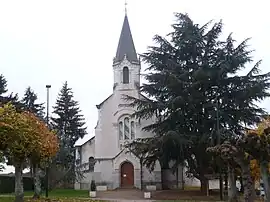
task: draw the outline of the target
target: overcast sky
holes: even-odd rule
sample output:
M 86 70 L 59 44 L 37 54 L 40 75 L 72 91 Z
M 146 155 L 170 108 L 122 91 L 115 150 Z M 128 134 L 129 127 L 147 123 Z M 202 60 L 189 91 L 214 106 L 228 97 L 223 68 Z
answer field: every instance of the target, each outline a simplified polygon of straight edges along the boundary
M 52 84 L 50 104 L 54 105 L 58 93 L 64 82 L 68 81 L 69 86 L 73 89 L 75 98 L 79 103 L 87 122 L 89 137 L 94 134 L 94 127 L 97 121 L 97 110 L 95 106 L 104 100 L 112 91 L 113 87 L 112 60 L 115 54 L 124 16 L 124 0 L 104 0 L 100 1 L 82 0 L 48 0 L 44 1 L 30 0 L 0 1 L 0 71 L 8 81 L 8 89 L 22 96 L 26 87 L 31 86 L 38 95 L 40 102 L 46 102 L 46 84 Z M 270 16 L 266 0 L 255 1 L 231 0 L 224 1 L 178 0 L 128 0 L 128 16 L 135 45 L 138 53 L 146 51 L 147 46 L 152 44 L 152 37 L 156 34 L 165 35 L 171 30 L 170 26 L 174 19 L 174 12 L 188 13 L 196 23 L 203 24 L 212 19 L 216 21 L 223 19 L 224 25 L 224 34 L 228 35 L 231 31 L 235 39 L 239 41 L 252 36 L 250 43 L 251 48 L 256 50 L 254 60 L 262 59 L 261 69 L 265 72 L 270 70 L 270 39 Z M 269 100 L 261 104 L 270 111 Z

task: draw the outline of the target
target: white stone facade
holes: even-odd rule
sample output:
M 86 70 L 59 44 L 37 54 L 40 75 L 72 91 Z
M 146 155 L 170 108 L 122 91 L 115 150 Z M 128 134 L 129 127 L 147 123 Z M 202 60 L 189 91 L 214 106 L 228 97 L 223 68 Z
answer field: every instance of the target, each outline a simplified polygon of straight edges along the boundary
M 125 162 L 130 162 L 134 168 L 134 181 L 133 186 L 137 188 L 141 188 L 141 185 L 156 185 L 158 189 L 161 188 L 161 169 L 159 164 L 157 161 L 154 171 L 150 172 L 147 168 L 141 167 L 139 159 L 132 154 L 123 149 L 123 145 L 137 138 L 153 137 L 152 133 L 143 131 L 142 128 L 147 125 L 153 122 L 151 119 L 138 121 L 129 117 L 134 113 L 134 109 L 128 106 L 126 101 L 123 99 L 123 95 L 128 95 L 142 98 L 135 83 L 139 81 L 138 73 L 140 68 L 140 64 L 133 64 L 125 59 L 123 62 L 114 66 L 114 72 L 119 76 L 115 76 L 116 83 L 113 94 L 107 98 L 104 102 L 97 106 L 98 108 L 98 123 L 95 129 L 95 137 L 91 139 L 82 145 L 77 147 L 77 158 L 81 160 L 78 161 L 79 166 L 84 170 L 84 178 L 75 184 L 75 189 L 89 189 L 91 181 L 94 179 L 97 185 L 106 185 L 110 189 L 121 188 L 121 165 Z M 175 176 L 169 169 L 165 175 L 169 184 L 171 184 L 172 188 L 177 187 L 178 182 L 178 187 L 182 187 L 182 174 L 178 174 L 178 181 Z M 133 134 L 131 134 L 131 126 L 129 129 L 129 135 L 126 140 L 123 133 L 121 138 L 120 135 L 120 128 L 119 124 L 124 122 L 125 118 L 129 118 L 129 123 L 133 123 Z M 121 80 L 122 74 L 119 69 L 124 67 L 131 67 L 129 73 L 130 83 L 124 84 Z M 95 162 L 94 171 L 89 171 L 89 158 L 94 156 Z M 182 172 L 181 167 L 178 173 Z
M 134 113 L 134 109 L 128 107 L 126 101 L 122 99 L 124 94 L 136 97 L 139 97 L 139 92 L 135 82 L 139 82 L 139 76 L 137 76 L 140 68 L 140 64 L 133 64 L 125 59 L 122 63 L 114 66 L 115 80 L 116 85 L 113 94 L 100 105 L 98 107 L 98 123 L 95 129 L 95 137 L 77 148 L 77 158 L 80 159 L 80 164 L 83 170 L 86 170 L 84 174 L 85 178 L 81 179 L 80 183 L 75 186 L 78 189 L 89 189 L 91 180 L 95 180 L 96 184 L 105 185 L 110 189 L 113 189 L 121 187 L 121 164 L 127 161 L 133 164 L 134 170 L 134 187 L 141 188 L 141 174 L 143 174 L 142 181 L 143 179 L 144 184 L 154 183 L 160 186 L 161 180 L 161 170 L 159 164 L 157 163 L 154 171 L 150 173 L 145 167 L 141 167 L 139 159 L 134 156 L 134 154 L 130 153 L 123 149 L 123 145 L 131 141 L 136 138 L 151 137 L 153 134 L 141 130 L 144 126 L 149 124 L 153 120 L 146 120 L 139 123 L 138 120 L 131 119 L 130 116 Z M 133 123 L 133 135 L 130 130 L 130 135 L 126 140 L 123 133 L 120 139 L 119 128 L 119 124 L 124 122 L 125 118 L 129 118 L 129 122 Z M 123 76 L 120 70 L 124 67 L 129 67 L 129 75 L 130 81 L 128 84 L 124 84 L 121 80 Z M 94 172 L 89 172 L 89 158 L 94 157 L 95 161 Z
M 127 95 L 141 99 L 145 99 L 139 92 L 141 64 L 134 53 L 136 53 L 129 27 L 127 16 L 125 18 L 117 52 L 118 55 L 113 64 L 114 79 L 113 92 L 110 96 L 97 106 L 98 110 L 98 122 L 95 131 L 95 136 L 82 145 L 77 146 L 76 159 L 77 166 L 83 171 L 84 178 L 80 179 L 75 185 L 75 189 L 89 189 L 91 181 L 94 179 L 97 185 L 106 185 L 108 189 L 114 189 L 129 185 L 136 188 L 143 188 L 147 185 L 156 185 L 158 190 L 161 186 L 161 169 L 158 161 L 152 173 L 146 168 L 140 165 L 139 159 L 133 154 L 126 151 L 123 146 L 137 138 L 153 137 L 152 133 L 143 131 L 142 128 L 147 125 L 151 124 L 154 120 L 149 119 L 139 121 L 130 117 L 136 110 L 131 108 L 123 98 Z M 176 175 L 169 170 L 163 171 L 163 179 L 173 188 L 183 186 L 183 170 L 180 166 Z M 130 41 L 120 41 L 128 39 Z M 122 58 L 123 53 L 127 53 Z M 124 50 L 129 48 L 133 50 Z M 95 163 L 93 164 L 93 159 Z

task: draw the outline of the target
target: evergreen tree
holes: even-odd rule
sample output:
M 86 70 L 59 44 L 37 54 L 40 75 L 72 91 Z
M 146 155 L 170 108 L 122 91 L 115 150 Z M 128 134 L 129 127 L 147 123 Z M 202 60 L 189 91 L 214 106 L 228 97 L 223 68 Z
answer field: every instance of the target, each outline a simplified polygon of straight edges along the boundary
M 7 82 L 4 76 L 1 74 L 0 77 L 0 95 L 1 95 L 7 92 Z
M 43 107 L 44 103 L 38 104 L 36 103 L 37 99 L 37 94 L 29 87 L 28 87 L 25 92 L 24 96 L 21 101 L 24 106 L 24 110 L 30 111 L 31 112 L 41 119 L 44 119 L 44 107 L 45 109 L 44 105 Z
M 148 64 L 150 73 L 145 76 L 147 83 L 142 85 L 141 92 L 149 98 L 143 100 L 128 96 L 126 99 L 138 110 L 133 115 L 140 119 L 145 119 L 155 116 L 157 121 L 143 129 L 156 133 L 155 138 L 140 139 L 129 145 L 133 152 L 145 156 L 143 163 L 149 167 L 153 165 L 155 161 L 159 160 L 163 169 L 168 167 L 168 163 L 173 160 L 178 164 L 186 160 L 188 164 L 189 173 L 201 181 L 201 188 L 206 192 L 207 180 L 206 174 L 216 173 L 215 162 L 212 161 L 213 157 L 206 151 L 209 146 L 220 143 L 225 139 L 242 134 L 246 127 L 258 122 L 265 111 L 254 103 L 269 96 L 268 90 L 270 86 L 270 73 L 264 74 L 259 74 L 259 61 L 245 76 L 239 76 L 239 71 L 245 68 L 252 61 L 251 52 L 247 47 L 248 39 L 237 45 L 230 34 L 225 41 L 218 39 L 222 32 L 223 22 L 215 23 L 209 30 L 210 22 L 202 26 L 194 23 L 186 14 L 176 14 L 177 22 L 172 25 L 174 31 L 168 35 L 168 39 L 157 35 L 154 39 L 157 45 L 149 48 L 148 52 L 140 56 Z
M 3 95 L 8 92 L 7 85 L 7 81 L 3 75 L 1 73 L 0 78 L 0 105 L 6 104 L 6 103 L 10 102 L 15 106 L 18 111 L 21 111 L 22 109 L 22 103 L 19 102 L 19 98 L 17 94 L 13 95 L 15 94 L 12 93 L 8 95 Z
M 57 131 L 60 142 L 60 149 L 57 156 L 56 160 L 57 164 L 61 164 L 68 173 L 65 177 L 66 180 L 70 181 L 74 180 L 75 176 L 74 171 L 75 173 L 75 149 L 74 144 L 79 138 L 83 138 L 86 133 L 85 120 L 81 114 L 80 115 L 81 110 L 79 108 L 79 103 L 73 99 L 73 93 L 71 88 L 69 88 L 67 82 L 65 82 L 58 96 L 56 103 L 54 107 L 52 122 L 53 128 Z

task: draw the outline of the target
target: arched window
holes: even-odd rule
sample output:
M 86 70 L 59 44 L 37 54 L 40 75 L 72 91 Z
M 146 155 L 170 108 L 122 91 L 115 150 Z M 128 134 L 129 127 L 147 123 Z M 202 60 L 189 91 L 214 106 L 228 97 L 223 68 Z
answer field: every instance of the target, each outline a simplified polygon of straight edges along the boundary
M 119 140 L 122 140 L 123 138 L 123 123 L 121 120 L 119 123 Z
M 135 125 L 134 121 L 131 121 L 131 139 L 135 139 Z
M 130 127 L 129 122 L 129 118 L 127 117 L 125 118 L 124 119 L 124 139 L 129 139 Z
M 123 82 L 124 84 L 128 84 L 129 82 L 129 71 L 128 67 L 124 67 L 123 70 Z
M 92 157 L 89 157 L 89 172 L 94 172 L 95 161 L 94 157 L 90 156 Z
M 124 117 L 120 119 L 118 124 L 119 136 L 119 141 L 127 140 L 131 139 L 135 139 L 135 122 L 128 117 Z

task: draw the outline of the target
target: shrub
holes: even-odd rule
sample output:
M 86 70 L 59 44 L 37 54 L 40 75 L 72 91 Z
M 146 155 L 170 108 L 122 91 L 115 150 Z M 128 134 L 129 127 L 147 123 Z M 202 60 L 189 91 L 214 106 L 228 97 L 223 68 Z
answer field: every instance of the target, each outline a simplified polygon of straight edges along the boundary
M 92 191 L 96 191 L 96 185 L 94 180 L 91 181 L 90 190 Z

